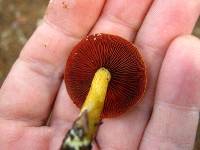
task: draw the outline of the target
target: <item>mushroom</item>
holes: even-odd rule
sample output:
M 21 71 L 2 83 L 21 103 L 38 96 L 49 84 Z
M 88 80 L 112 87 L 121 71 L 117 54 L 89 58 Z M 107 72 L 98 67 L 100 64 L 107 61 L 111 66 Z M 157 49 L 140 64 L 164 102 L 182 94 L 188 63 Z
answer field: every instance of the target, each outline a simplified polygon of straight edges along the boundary
M 136 47 L 130 42 L 118 36 L 98 33 L 93 35 L 88 36 L 80 41 L 73 49 L 68 59 L 66 66 L 65 75 L 64 75 L 66 86 L 68 93 L 75 105 L 81 109 L 79 116 L 75 121 L 72 128 L 67 133 L 61 148 L 63 150 L 69 150 L 73 149 L 77 150 L 85 148 L 85 150 L 91 150 L 91 142 L 94 137 L 101 119 L 106 118 L 115 117 L 125 112 L 130 108 L 134 106 L 141 101 L 141 98 L 144 94 L 147 80 L 145 64 L 141 55 Z

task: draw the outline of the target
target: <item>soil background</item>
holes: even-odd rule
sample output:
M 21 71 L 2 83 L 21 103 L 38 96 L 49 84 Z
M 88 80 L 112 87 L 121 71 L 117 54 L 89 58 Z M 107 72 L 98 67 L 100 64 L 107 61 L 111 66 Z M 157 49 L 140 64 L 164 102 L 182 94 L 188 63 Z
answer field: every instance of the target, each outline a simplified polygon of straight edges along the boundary
M 30 37 L 34 30 L 41 21 L 47 5 L 48 4 L 48 0 L 23 0 L 25 1 L 19 0 L 0 0 L 0 87 L 6 76 L 12 65 L 18 56 L 21 49 L 29 37 Z M 196 144 L 194 150 L 200 150 L 200 125 L 197 133 Z M 199 37 L 200 39 L 200 17 L 193 32 L 193 34 Z

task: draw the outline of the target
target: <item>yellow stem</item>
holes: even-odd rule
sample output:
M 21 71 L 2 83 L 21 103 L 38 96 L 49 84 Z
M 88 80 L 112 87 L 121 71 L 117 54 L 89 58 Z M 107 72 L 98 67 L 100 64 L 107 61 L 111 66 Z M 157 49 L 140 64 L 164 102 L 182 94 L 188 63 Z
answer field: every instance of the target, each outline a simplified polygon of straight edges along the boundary
M 94 76 L 89 92 L 83 105 L 80 112 L 79 117 L 75 120 L 73 125 L 66 135 L 61 146 L 60 150 L 83 150 L 81 149 L 87 150 L 91 150 L 92 148 L 91 144 L 94 137 L 97 131 L 98 127 L 99 124 L 101 120 L 100 116 L 104 106 L 104 103 L 106 95 L 109 82 L 111 78 L 110 72 L 106 69 L 105 68 L 102 68 L 98 69 Z
M 104 103 L 104 102 L 106 95 L 108 85 L 111 78 L 110 72 L 106 69 L 105 68 L 102 68 L 98 69 L 94 76 L 89 92 L 83 105 L 81 109 L 80 115 L 85 111 L 87 111 L 88 117 L 88 136 L 89 138 L 93 138 L 94 134 L 95 134 L 98 127 L 98 125 L 100 121 L 100 116 L 103 109 Z

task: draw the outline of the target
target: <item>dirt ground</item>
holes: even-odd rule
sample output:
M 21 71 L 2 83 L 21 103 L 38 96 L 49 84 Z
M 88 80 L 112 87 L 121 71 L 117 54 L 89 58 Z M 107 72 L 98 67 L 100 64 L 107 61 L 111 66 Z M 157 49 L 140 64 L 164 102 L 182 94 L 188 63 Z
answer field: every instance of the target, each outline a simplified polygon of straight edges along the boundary
M 21 49 L 34 30 L 41 20 L 46 7 L 48 2 L 48 0 L 24 0 L 26 1 L 18 0 L 0 0 L 0 87 L 12 65 L 18 56 Z M 197 135 L 196 145 L 195 150 L 200 150 L 200 125 L 199 127 L 199 131 Z M 197 36 L 200 37 L 200 18 L 193 33 Z

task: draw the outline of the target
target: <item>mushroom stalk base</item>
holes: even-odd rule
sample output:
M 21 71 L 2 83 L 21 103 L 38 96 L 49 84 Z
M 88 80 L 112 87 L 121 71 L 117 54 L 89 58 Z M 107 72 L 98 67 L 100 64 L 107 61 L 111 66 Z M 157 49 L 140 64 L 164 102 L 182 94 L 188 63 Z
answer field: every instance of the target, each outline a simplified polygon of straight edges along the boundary
M 64 139 L 61 147 L 60 150 L 91 150 L 92 148 L 91 144 L 96 133 L 101 120 L 100 116 L 103 109 L 105 99 L 108 86 L 109 82 L 111 78 L 110 72 L 106 69 L 105 68 L 102 68 L 98 69 L 94 76 L 89 92 L 83 105 L 80 112 L 79 117 L 75 120 L 73 125 L 71 129 L 69 130 Z

